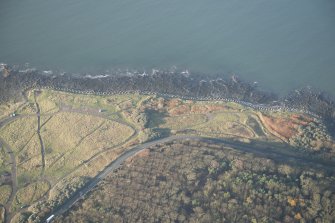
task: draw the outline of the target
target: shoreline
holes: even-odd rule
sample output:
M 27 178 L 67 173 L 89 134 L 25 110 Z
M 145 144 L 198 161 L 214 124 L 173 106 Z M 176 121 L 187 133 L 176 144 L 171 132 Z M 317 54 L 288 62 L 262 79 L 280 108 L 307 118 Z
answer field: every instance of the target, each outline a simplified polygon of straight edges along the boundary
M 102 92 L 84 91 L 80 91 L 71 89 L 67 89 L 47 87 L 39 87 L 39 89 L 58 91 L 63 92 L 76 94 L 89 95 L 105 96 L 112 95 L 136 94 L 147 95 L 155 95 L 159 97 L 170 98 L 179 98 L 184 100 L 207 101 L 213 101 L 232 102 L 257 110 L 263 111 L 290 112 L 294 112 L 307 114 L 314 117 L 314 118 L 321 119 L 321 117 L 307 110 L 300 109 L 292 107 L 288 107 L 284 105 L 283 106 L 275 105 L 275 106 L 263 104 L 252 103 L 231 98 L 211 97 L 194 97 L 182 96 L 170 94 L 165 94 L 154 92 L 129 91 L 111 92 Z M 27 89 L 25 90 L 31 90 Z
M 34 88 L 49 89 L 73 93 L 102 95 L 125 94 L 129 94 L 133 93 L 157 95 L 162 97 L 179 98 L 187 100 L 203 100 L 235 102 L 247 107 L 262 111 L 279 111 L 298 112 L 307 114 L 324 122 L 331 134 L 335 136 L 335 105 L 334 101 L 330 96 L 323 92 L 313 90 L 309 87 L 294 91 L 286 96 L 280 98 L 272 92 L 265 92 L 258 88 L 257 85 L 240 80 L 236 75 L 229 78 L 220 78 L 212 79 L 202 74 L 191 74 L 187 71 L 177 72 L 155 70 L 150 74 L 135 72 L 120 72 L 114 76 L 100 75 L 96 76 L 65 73 L 56 73 L 52 71 L 42 71 L 34 69 L 29 69 L 23 70 L 18 66 L 9 66 L 5 64 L 0 64 L 0 102 L 4 102 L 22 97 L 21 92 Z

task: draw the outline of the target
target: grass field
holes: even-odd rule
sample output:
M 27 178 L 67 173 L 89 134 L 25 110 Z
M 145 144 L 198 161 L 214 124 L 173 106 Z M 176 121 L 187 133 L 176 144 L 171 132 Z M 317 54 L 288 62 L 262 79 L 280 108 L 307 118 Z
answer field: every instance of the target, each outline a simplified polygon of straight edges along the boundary
M 180 116 L 168 117 L 164 118 L 163 122 L 165 122 L 161 125 L 159 126 L 162 128 L 169 128 L 172 130 L 181 130 L 187 128 L 191 128 L 194 126 L 206 123 L 207 120 L 205 115 L 183 115 L 185 116 Z
M 221 135 L 230 135 L 234 136 L 247 138 L 251 138 L 255 136 L 253 132 L 249 127 L 244 124 L 245 122 L 246 116 L 245 114 L 233 113 L 217 113 L 219 114 L 215 114 L 213 118 L 206 123 L 201 125 L 196 126 L 194 129 L 199 132 L 206 135 L 212 135 L 216 136 Z
M 34 103 L 28 103 L 26 104 L 19 109 L 17 110 L 17 114 L 20 115 L 25 115 L 29 114 L 32 115 L 36 113 L 36 107 Z
M 7 117 L 12 113 L 17 111 L 17 110 L 22 104 L 22 102 L 14 102 L 10 103 L 10 102 L 8 103 L 0 104 L 0 119 Z
M 0 186 L 0 204 L 4 205 L 7 201 L 8 200 L 11 193 L 11 186 L 7 185 L 2 185 L 4 186 Z
M 50 188 L 48 183 L 44 181 L 39 181 L 32 183 L 22 188 L 17 192 L 14 203 L 12 205 L 13 209 L 17 209 L 23 206 L 32 204 L 34 202 L 38 200 L 48 192 Z
M 56 103 L 50 100 L 43 100 L 43 98 L 38 97 L 38 101 L 40 109 L 40 113 L 43 114 L 53 113 L 58 111 L 59 109 L 59 108 L 56 104 Z
M 116 156 L 108 152 L 129 141 L 136 131 L 124 121 L 118 111 L 135 107 L 144 97 L 137 95 L 123 95 L 103 97 L 71 94 L 53 91 L 42 91 L 35 92 L 31 91 L 27 94 L 29 102 L 18 111 L 18 117 L 0 129 L 1 138 L 7 143 L 14 152 L 16 160 L 16 172 L 18 189 L 11 210 L 14 214 L 23 206 L 31 205 L 44 196 L 48 191 L 59 192 L 57 199 L 61 198 L 64 193 L 71 194 L 79 188 L 99 171 L 110 163 Z M 1 149 L 0 173 L 11 172 L 11 167 L 8 153 Z M 1 202 L 6 202 L 10 193 L 11 186 L 0 186 Z M 43 144 L 42 146 L 37 130 L 38 126 L 34 93 L 36 96 L 36 100 L 40 108 L 40 120 L 41 126 L 40 133 Z M 42 154 L 44 153 L 45 169 L 42 165 Z M 0 109 L 5 110 L 5 105 Z
M 0 146 L 0 175 L 1 175 L 6 172 L 10 172 L 10 167 L 9 162 L 10 164 L 10 159 L 9 155 L 5 150 L 4 148 Z
M 34 135 L 37 128 L 37 118 L 35 117 L 24 117 L 17 119 L 8 124 L 0 130 L 0 134 L 3 140 L 4 140 L 12 147 L 13 151 L 17 154 L 23 149 L 33 136 Z
M 86 161 L 97 153 L 109 148 L 117 145 L 123 142 L 133 134 L 133 130 L 132 129 L 117 122 L 87 115 L 70 113 L 59 113 L 52 118 L 41 130 L 41 134 L 44 140 L 46 152 L 46 170 L 48 174 L 52 178 L 58 179 L 62 177 L 77 166 Z
M 117 112 L 123 109 L 132 107 L 136 106 L 139 101 L 143 99 L 144 96 L 139 95 L 135 94 L 115 95 L 111 96 L 102 96 L 88 95 L 74 94 L 63 92 L 48 90 L 44 90 L 38 95 L 37 99 L 39 103 L 41 108 L 41 112 L 45 113 L 54 112 L 62 105 L 69 106 L 75 109 L 82 108 L 84 107 L 88 109 L 101 110 L 109 114 Z

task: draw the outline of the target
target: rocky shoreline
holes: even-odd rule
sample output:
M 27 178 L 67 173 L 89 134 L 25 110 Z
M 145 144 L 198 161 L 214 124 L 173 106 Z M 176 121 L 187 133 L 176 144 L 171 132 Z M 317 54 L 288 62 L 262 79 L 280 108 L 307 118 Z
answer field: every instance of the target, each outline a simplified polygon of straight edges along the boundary
M 186 72 L 152 70 L 151 74 L 135 72 L 121 72 L 110 75 L 100 75 L 96 76 L 88 75 L 78 75 L 74 74 L 49 71 L 43 71 L 15 66 L 9 66 L 5 64 L 0 64 L 0 103 L 15 99 L 19 101 L 22 96 L 21 92 L 27 89 L 34 88 L 46 88 L 76 93 L 104 95 L 130 93 L 155 94 L 166 97 L 178 97 L 186 99 L 205 100 L 214 100 L 233 101 L 255 109 L 264 110 L 273 110 L 298 111 L 306 113 L 321 119 L 325 124 L 332 135 L 335 135 L 335 104 L 333 99 L 325 93 L 308 88 L 296 90 L 284 97 L 280 98 L 273 93 L 259 90 L 255 84 L 249 83 L 242 81 L 235 76 L 226 79 L 220 78 L 211 79 L 204 75 L 200 74 L 190 74 Z

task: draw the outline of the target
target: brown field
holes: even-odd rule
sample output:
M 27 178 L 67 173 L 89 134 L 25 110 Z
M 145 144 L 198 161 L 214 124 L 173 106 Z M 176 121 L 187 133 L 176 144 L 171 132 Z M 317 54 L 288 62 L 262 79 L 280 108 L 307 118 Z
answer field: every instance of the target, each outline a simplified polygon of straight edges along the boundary
M 305 123 L 296 121 L 296 119 L 289 118 L 275 117 L 267 116 L 261 113 L 260 118 L 267 129 L 273 133 L 277 136 L 286 141 L 290 138 L 294 137 L 298 132 L 298 127 L 301 125 L 305 125 Z

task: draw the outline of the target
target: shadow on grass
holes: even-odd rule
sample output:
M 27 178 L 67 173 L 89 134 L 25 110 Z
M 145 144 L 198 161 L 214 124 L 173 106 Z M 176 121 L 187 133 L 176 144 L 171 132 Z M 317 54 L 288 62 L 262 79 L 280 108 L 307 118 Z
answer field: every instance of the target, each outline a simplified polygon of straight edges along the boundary
M 159 126 L 164 124 L 166 123 L 165 118 L 168 117 L 167 113 L 165 112 L 161 112 L 154 110 L 153 110 L 149 109 L 151 110 L 146 110 L 147 120 L 148 118 L 147 126 L 145 127 L 150 128 L 159 128 Z

